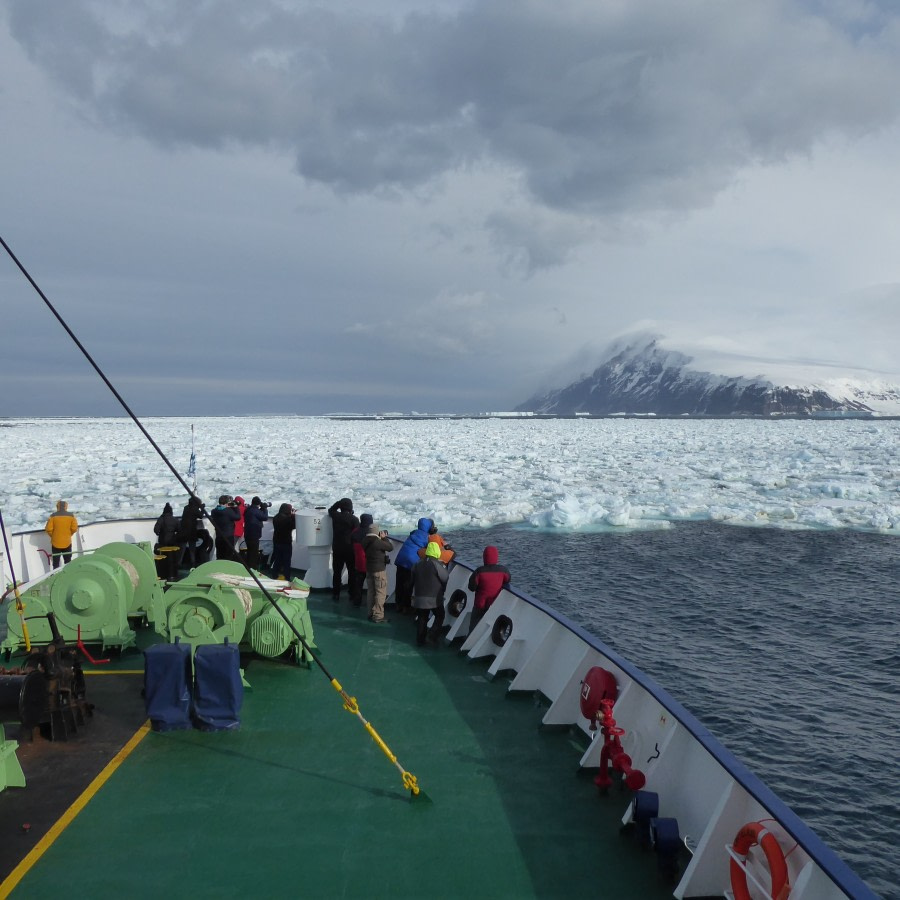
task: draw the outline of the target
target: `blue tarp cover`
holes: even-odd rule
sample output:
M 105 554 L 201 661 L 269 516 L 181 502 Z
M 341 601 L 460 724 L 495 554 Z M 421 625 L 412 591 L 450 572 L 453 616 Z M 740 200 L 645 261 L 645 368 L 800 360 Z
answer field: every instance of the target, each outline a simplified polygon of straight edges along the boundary
M 194 695 L 195 726 L 203 730 L 226 730 L 239 728 L 240 714 L 243 698 L 243 686 L 240 671 L 240 654 L 236 645 L 226 643 L 222 645 L 204 645 L 197 648 L 194 661 L 195 682 Z
M 174 643 L 154 645 L 145 650 L 145 672 L 144 683 L 146 711 L 154 731 L 165 731 L 191 728 L 191 648 L 189 644 Z

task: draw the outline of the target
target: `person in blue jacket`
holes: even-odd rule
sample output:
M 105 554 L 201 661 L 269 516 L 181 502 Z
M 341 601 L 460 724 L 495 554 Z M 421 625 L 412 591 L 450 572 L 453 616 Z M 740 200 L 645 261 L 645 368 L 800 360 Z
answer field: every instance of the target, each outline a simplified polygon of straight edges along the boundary
M 429 533 L 434 524 L 433 520 L 429 518 L 419 518 L 417 528 L 410 533 L 395 557 L 396 576 L 395 591 L 395 604 L 397 612 L 404 615 L 410 614 L 412 609 L 413 567 L 420 561 L 418 551 L 426 547 L 429 540 Z

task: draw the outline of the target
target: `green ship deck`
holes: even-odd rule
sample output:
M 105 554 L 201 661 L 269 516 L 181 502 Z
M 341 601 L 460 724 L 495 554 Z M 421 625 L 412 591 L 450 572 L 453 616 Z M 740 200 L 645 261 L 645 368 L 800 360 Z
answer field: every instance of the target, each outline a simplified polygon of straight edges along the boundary
M 68 744 L 41 742 L 18 751 L 29 786 L 0 793 L 4 869 L 0 897 L 55 900 L 61 891 L 89 898 L 183 896 L 201 897 L 448 898 L 608 897 L 623 900 L 672 896 L 657 870 L 655 857 L 619 831 L 629 794 L 615 787 L 604 797 L 577 767 L 584 736 L 575 731 L 540 729 L 541 698 L 506 694 L 507 680 L 486 677 L 487 662 L 462 659 L 454 646 L 416 648 L 411 620 L 395 616 L 389 625 L 370 625 L 364 611 L 315 593 L 309 600 L 320 657 L 429 797 L 411 801 L 399 774 L 319 670 L 253 658 L 244 673 L 252 688 L 245 695 L 239 732 L 178 731 L 159 734 L 139 730 L 145 718 L 141 690 L 141 653 L 130 651 L 101 674 L 88 675 L 88 700 L 96 705 L 95 715 Z M 80 809 L 52 840 L 44 833 L 77 797 Z M 131 745 L 111 772 L 103 767 L 134 734 Z M 102 769 L 107 780 L 87 786 Z

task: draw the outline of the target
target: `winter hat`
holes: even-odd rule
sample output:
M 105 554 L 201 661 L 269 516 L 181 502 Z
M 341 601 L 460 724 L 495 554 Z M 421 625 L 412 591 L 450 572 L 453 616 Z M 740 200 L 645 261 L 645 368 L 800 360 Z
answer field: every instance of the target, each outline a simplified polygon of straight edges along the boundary
M 168 502 L 164 505 L 163 514 L 171 514 L 173 513 L 173 509 L 170 503 Z
M 440 547 L 438 543 L 432 541 L 427 544 L 425 551 L 425 556 L 431 558 L 440 559 L 441 553 Z
M 342 498 L 339 502 L 339 506 L 340 510 L 346 513 L 353 513 L 353 505 L 352 501 L 348 498 Z
M 257 505 L 257 506 L 262 504 L 260 497 L 256 496 L 254 496 L 251 501 L 251 505 Z
M 367 513 L 363 513 L 360 517 L 360 523 L 361 527 L 366 527 L 373 524 L 373 516 Z

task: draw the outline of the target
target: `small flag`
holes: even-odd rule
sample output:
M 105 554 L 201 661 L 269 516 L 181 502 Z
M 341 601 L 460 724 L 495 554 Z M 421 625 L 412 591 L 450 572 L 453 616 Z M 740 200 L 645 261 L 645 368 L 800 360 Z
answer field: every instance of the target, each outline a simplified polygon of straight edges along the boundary
M 195 453 L 192 451 L 187 472 L 187 475 L 192 478 L 196 476 L 196 462 Z

